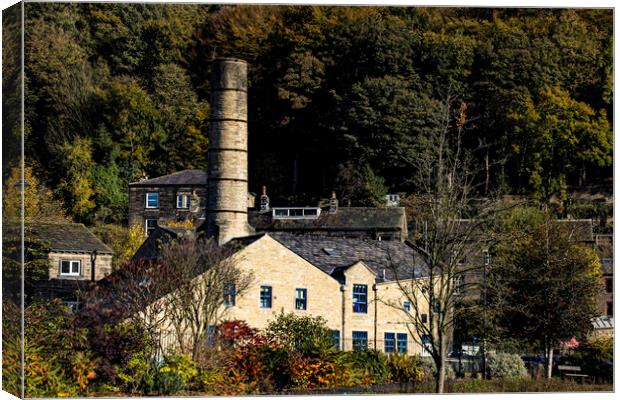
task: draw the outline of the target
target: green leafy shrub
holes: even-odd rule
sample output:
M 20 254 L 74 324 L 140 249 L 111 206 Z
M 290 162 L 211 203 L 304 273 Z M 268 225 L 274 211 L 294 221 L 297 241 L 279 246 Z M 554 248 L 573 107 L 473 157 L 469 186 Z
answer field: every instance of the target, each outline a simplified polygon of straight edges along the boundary
M 183 387 L 193 387 L 198 383 L 198 379 L 199 372 L 196 364 L 189 355 L 181 353 L 169 353 L 164 356 L 164 363 L 159 367 L 159 372 L 164 373 L 173 373 L 179 376 Z
M 388 379 L 387 357 L 382 352 L 375 350 L 366 350 L 364 351 L 358 351 L 342 352 L 337 359 L 339 367 L 350 369 L 353 379 L 359 377 L 359 384 L 372 384 L 383 383 Z
M 87 395 L 95 376 L 95 358 L 88 348 L 87 331 L 74 325 L 74 316 L 60 300 L 55 300 L 50 302 L 30 304 L 25 310 L 24 314 L 26 330 L 24 343 L 25 359 L 25 396 L 30 397 L 61 397 Z M 7 355 L 11 360 L 11 354 L 19 355 L 21 344 L 19 340 L 5 342 Z
M 268 338 L 275 340 L 281 343 L 291 351 L 298 352 L 305 356 L 315 357 L 319 357 L 329 352 L 334 350 L 334 346 L 331 331 L 326 324 L 326 320 L 321 317 L 301 316 L 291 313 L 287 314 L 281 313 L 273 320 L 269 324 L 265 330 L 264 335 Z
M 418 361 L 424 373 L 424 379 L 433 379 L 436 375 L 437 371 L 435 363 L 431 357 L 419 357 Z M 456 379 L 456 374 L 453 368 L 448 364 L 446 364 L 445 371 L 445 375 L 447 380 L 452 380 Z
M 506 353 L 489 353 L 487 356 L 487 363 L 490 373 L 493 378 L 523 378 L 528 377 L 528 373 L 524 363 L 519 355 Z
M 288 388 L 291 384 L 291 374 L 289 361 L 291 357 L 287 348 L 267 345 L 266 346 L 262 346 L 257 349 L 259 353 L 259 361 L 262 366 L 262 386 L 267 389 L 278 391 Z
M 170 370 L 168 371 L 163 371 L 160 368 L 154 375 L 154 386 L 156 391 L 158 395 L 163 395 L 167 396 L 175 394 L 185 389 L 185 385 L 182 378 L 178 372 Z
M 151 349 L 143 349 L 132 354 L 127 364 L 117 376 L 121 383 L 121 388 L 128 393 L 136 393 L 140 392 L 144 394 L 150 393 L 155 387 L 155 376 L 157 372 L 157 367 L 152 355 Z
M 390 380 L 401 383 L 418 383 L 422 381 L 424 377 L 424 373 L 423 369 L 416 358 L 410 357 L 406 355 L 396 354 L 391 354 L 388 359 L 387 364 Z

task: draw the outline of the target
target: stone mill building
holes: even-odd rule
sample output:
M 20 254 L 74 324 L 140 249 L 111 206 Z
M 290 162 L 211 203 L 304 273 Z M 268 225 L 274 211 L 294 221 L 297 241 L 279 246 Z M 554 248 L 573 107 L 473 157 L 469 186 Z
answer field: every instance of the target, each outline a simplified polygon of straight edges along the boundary
M 129 184 L 129 224 L 142 226 L 146 235 L 154 231 L 157 226 L 166 227 L 187 220 L 197 229 L 217 238 L 222 245 L 233 238 L 264 232 L 286 232 L 298 234 L 316 234 L 343 237 L 364 237 L 380 240 L 405 240 L 407 236 L 407 223 L 404 208 L 396 206 L 377 207 L 340 207 L 334 192 L 328 208 L 287 206 L 272 207 L 265 187 L 259 199 L 248 191 L 248 130 L 247 81 L 248 65 L 245 61 L 236 59 L 218 59 L 213 65 L 210 125 L 209 130 L 208 171 L 187 170 Z
M 213 69 L 207 172 L 187 171 L 130 184 L 130 221 L 144 225 L 148 237 L 135 255 L 136 259 L 156 261 L 160 243 L 182 237 L 189 241 L 201 235 L 216 238 L 220 245 L 240 243 L 240 249 L 232 256 L 241 272 L 248 272 L 253 278 L 250 287 L 239 296 L 234 289 L 227 293 L 222 319 L 240 319 L 257 328 L 264 328 L 269 321 L 281 312 L 324 317 L 340 349 L 373 347 L 387 352 L 424 353 L 424 347 L 417 344 L 425 338 L 414 338 L 407 325 L 410 303 L 395 282 L 394 270 L 399 270 L 416 279 L 423 279 L 423 267 L 406 241 L 408 224 L 402 207 L 339 207 L 336 193 L 332 193 L 328 207 L 271 206 L 265 187 L 256 201 L 248 189 L 247 63 L 236 59 L 221 59 L 214 62 Z M 167 222 L 189 219 L 193 225 L 182 227 Z

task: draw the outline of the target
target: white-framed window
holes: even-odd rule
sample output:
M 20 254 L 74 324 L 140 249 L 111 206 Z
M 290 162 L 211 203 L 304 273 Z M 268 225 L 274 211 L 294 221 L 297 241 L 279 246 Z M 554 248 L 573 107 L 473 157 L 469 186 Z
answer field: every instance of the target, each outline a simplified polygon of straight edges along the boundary
M 147 193 L 146 194 L 146 205 L 145 203 L 146 208 L 158 208 L 159 206 L 159 194 L 156 192 L 149 192 Z
M 65 301 L 65 303 L 67 307 L 69 312 L 76 312 L 81 310 L 81 303 L 78 301 L 80 300 L 75 300 L 71 301 Z
M 60 276 L 80 276 L 81 272 L 81 260 L 60 260 Z
M 320 208 L 314 207 L 301 207 L 297 208 L 272 208 L 272 217 L 275 218 L 308 219 L 313 219 L 319 217 L 321 212 Z
M 176 205 L 177 203 L 177 209 L 188 209 L 190 206 L 190 202 L 191 196 L 188 194 L 182 193 L 184 194 L 177 194 L 177 200 Z
M 145 222 L 145 228 L 146 236 L 150 235 L 150 233 L 156 229 L 157 225 L 157 219 L 146 219 Z

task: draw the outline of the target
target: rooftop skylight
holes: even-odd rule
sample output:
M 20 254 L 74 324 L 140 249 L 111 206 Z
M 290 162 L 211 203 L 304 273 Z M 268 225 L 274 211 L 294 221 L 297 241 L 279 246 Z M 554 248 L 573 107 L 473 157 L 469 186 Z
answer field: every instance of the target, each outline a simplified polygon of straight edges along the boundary
M 311 219 L 318 218 L 321 212 L 320 208 L 316 207 L 291 207 L 289 208 L 272 208 L 272 217 L 278 219 Z

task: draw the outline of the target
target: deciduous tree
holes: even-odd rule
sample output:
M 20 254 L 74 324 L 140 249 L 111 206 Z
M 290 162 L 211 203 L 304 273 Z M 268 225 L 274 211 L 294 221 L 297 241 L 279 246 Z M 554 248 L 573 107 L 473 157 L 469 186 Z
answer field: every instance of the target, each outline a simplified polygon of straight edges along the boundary
M 493 303 L 497 317 L 496 323 L 504 330 L 503 335 L 529 341 L 545 354 L 547 359 L 546 370 L 547 377 L 551 377 L 551 362 L 554 348 L 558 347 L 560 342 L 569 340 L 573 337 L 583 338 L 592 330 L 592 318 L 596 316 L 596 295 L 602 283 L 600 262 L 594 251 L 574 242 L 571 238 L 574 234 L 570 229 L 553 220 L 550 215 L 544 215 L 543 222 L 513 231 L 509 241 L 498 249 L 490 275 L 490 284 L 494 298 Z

